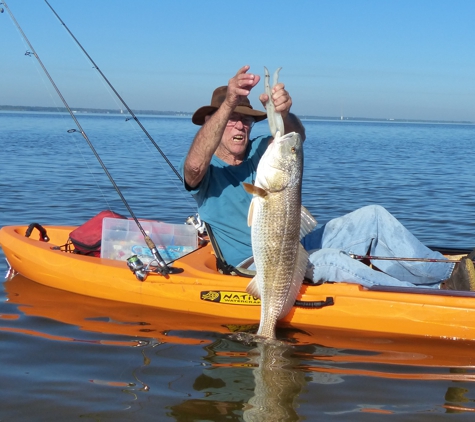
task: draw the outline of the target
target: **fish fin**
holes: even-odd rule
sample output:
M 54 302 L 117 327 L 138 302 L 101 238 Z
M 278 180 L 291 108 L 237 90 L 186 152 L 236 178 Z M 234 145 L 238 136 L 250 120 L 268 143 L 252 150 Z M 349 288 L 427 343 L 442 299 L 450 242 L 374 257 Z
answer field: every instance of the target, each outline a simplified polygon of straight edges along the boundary
M 259 288 L 259 284 L 257 280 L 257 276 L 255 276 L 250 282 L 246 288 L 246 292 L 253 296 L 257 298 L 260 298 L 261 296 Z
M 266 192 L 263 188 L 244 182 L 242 184 L 244 188 L 248 193 L 264 198 L 267 196 L 267 190 Z M 251 201 L 249 208 L 248 215 L 248 226 L 251 227 L 252 225 L 253 216 L 254 210 L 254 206 L 256 201 L 256 197 L 254 197 Z
M 300 235 L 300 239 L 301 239 L 315 228 L 317 224 L 316 220 L 306 208 L 306 207 L 302 205 L 301 210 L 301 216 Z
M 243 187 L 246 192 L 252 194 L 253 192 L 254 185 L 251 184 L 246 182 L 242 182 Z
M 308 258 L 308 253 L 299 242 L 298 249 L 297 258 L 292 281 L 288 291 L 286 299 L 279 316 L 278 319 L 280 319 L 286 316 L 294 305 L 296 298 L 299 293 L 307 268 Z
M 245 191 L 249 193 L 263 198 L 267 196 L 267 191 L 264 189 L 260 187 L 244 182 L 242 182 L 243 188 L 244 186 Z
M 254 208 L 255 200 L 257 198 L 253 198 L 251 201 L 248 212 L 248 217 L 247 222 L 249 227 L 252 227 L 253 216 L 254 212 Z

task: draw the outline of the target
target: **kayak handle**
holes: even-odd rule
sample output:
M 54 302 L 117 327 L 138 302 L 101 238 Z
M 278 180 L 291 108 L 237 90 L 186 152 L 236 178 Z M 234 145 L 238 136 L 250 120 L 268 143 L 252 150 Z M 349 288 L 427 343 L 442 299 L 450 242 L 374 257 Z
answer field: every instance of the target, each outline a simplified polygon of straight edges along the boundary
M 326 300 L 322 301 L 305 301 L 297 300 L 295 301 L 294 306 L 306 308 L 322 308 L 326 306 L 330 306 L 334 305 L 334 301 L 333 297 L 327 297 Z
M 31 223 L 25 233 L 25 237 L 30 237 L 31 234 L 34 228 L 35 228 L 40 232 L 40 236 L 39 240 L 42 241 L 47 242 L 50 240 L 48 236 L 47 237 L 47 233 L 46 229 L 39 224 L 37 223 Z

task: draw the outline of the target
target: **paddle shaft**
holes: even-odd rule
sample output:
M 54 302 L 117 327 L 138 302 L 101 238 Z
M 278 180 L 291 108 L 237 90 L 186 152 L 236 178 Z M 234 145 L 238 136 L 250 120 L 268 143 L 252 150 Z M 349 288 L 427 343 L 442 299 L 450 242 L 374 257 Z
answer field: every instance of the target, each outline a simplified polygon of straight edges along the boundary
M 361 260 L 367 259 L 370 260 L 382 260 L 403 261 L 426 262 L 434 262 L 453 263 L 457 263 L 462 261 L 460 259 L 454 260 L 439 258 L 420 258 L 398 257 L 385 257 L 381 256 L 363 255 L 349 254 L 350 257 L 354 259 Z

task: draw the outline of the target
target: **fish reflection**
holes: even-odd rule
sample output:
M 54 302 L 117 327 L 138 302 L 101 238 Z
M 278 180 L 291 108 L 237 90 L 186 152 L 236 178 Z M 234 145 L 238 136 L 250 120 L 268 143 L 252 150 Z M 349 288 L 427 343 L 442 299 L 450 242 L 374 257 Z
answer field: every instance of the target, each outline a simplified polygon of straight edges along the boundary
M 193 389 L 201 394 L 201 397 L 191 397 L 178 405 L 170 406 L 171 414 L 177 421 L 198 420 L 202 417 L 207 420 L 252 421 L 295 421 L 300 420 L 298 413 L 298 397 L 309 380 L 305 376 L 305 372 L 298 368 L 302 358 L 297 356 L 300 348 L 276 342 L 272 344 L 262 343 L 250 345 L 223 337 L 204 347 L 207 352 L 205 367 L 193 382 Z
M 243 415 L 245 421 L 296 421 L 300 419 L 296 410 L 298 397 L 306 383 L 305 374 L 297 368 L 300 360 L 294 356 L 292 347 L 285 344 L 279 344 L 259 343 L 256 348 L 249 352 L 250 361 L 255 367 L 253 371 L 255 383 L 254 395 L 249 400 Z

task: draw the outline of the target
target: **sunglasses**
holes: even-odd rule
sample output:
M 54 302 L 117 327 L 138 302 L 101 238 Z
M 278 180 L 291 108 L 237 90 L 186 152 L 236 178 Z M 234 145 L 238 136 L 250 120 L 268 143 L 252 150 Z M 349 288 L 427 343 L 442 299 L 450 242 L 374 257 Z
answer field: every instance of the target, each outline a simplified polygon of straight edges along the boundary
M 232 115 L 229 119 L 227 123 L 228 128 L 229 127 L 234 127 L 239 120 L 245 127 L 251 128 L 254 125 L 255 121 L 254 117 L 249 116 L 237 115 Z

